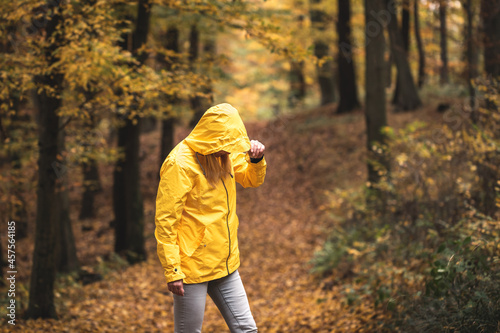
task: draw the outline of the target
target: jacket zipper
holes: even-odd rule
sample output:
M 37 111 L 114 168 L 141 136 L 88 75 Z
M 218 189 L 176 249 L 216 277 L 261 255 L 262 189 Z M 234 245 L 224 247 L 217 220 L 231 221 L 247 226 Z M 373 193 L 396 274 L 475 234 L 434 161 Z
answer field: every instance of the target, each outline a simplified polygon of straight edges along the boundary
M 228 211 L 226 218 L 226 222 L 227 226 L 229 243 L 229 251 L 228 256 L 226 260 L 226 266 L 228 274 L 230 274 L 228 265 L 228 261 L 231 254 L 231 241 L 229 224 L 228 219 L 230 213 L 229 202 L 229 197 L 227 189 L 224 181 L 221 179 L 225 190 L 226 192 L 227 203 Z

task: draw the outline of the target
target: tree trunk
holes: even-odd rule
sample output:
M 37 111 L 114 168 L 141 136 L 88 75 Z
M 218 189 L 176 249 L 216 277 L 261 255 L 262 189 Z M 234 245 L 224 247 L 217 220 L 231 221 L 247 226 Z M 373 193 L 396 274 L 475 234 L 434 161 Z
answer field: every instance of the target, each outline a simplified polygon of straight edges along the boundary
M 342 113 L 352 111 L 360 106 L 359 102 L 357 89 L 353 55 L 350 51 L 352 43 L 351 36 L 351 15 L 350 0 L 338 0 L 338 17 L 337 28 L 339 48 L 338 60 L 339 82 L 339 86 L 340 100 L 337 112 Z
M 197 96 L 190 97 L 191 107 L 194 113 L 189 125 L 194 128 L 207 109 L 211 106 L 212 100 L 212 92 L 211 81 L 205 83 L 201 90 L 206 95 L 211 97 Z M 189 58 L 192 66 L 192 70 L 197 72 L 196 63 L 199 59 L 199 44 L 200 34 L 196 25 L 191 26 L 190 39 Z M 204 46 L 203 50 L 207 60 L 210 61 L 214 59 L 215 55 L 215 36 L 209 36 Z
M 399 82 L 398 87 L 397 100 L 393 101 L 396 107 L 396 111 L 401 111 L 414 110 L 422 105 L 421 101 L 414 82 L 408 60 L 407 54 L 404 48 L 403 38 L 399 29 L 396 15 L 390 13 L 391 17 L 388 25 L 388 29 L 390 38 L 391 50 L 395 60 L 397 68 L 398 82 Z M 386 0 L 386 6 L 389 7 L 392 0 Z
M 82 164 L 83 182 L 84 192 L 82 196 L 81 207 L 79 216 L 79 220 L 95 218 L 96 215 L 94 203 L 95 203 L 95 197 L 102 189 L 100 180 L 99 175 L 98 165 L 95 159 L 90 159 L 89 161 Z M 89 122 L 85 124 L 86 130 L 90 133 L 94 130 L 97 125 L 95 117 L 91 116 Z M 92 99 L 88 92 L 84 92 L 84 94 L 87 94 L 86 99 L 88 100 Z
M 410 0 L 403 0 L 402 9 L 402 32 L 403 42 L 404 48 L 407 53 L 409 53 L 410 43 L 410 11 Z M 419 0 L 415 0 L 413 1 L 417 1 Z
M 63 170 L 58 176 L 61 186 L 57 194 L 58 196 L 58 205 L 57 209 L 59 214 L 58 231 L 58 238 L 56 254 L 56 268 L 57 272 L 67 273 L 77 270 L 80 266 L 78 261 L 75 243 L 70 216 L 69 188 L 68 173 Z M 62 152 L 64 151 L 65 143 L 65 130 L 59 130 L 59 144 Z M 66 163 L 64 159 L 61 162 Z
M 328 22 L 328 16 L 325 11 L 321 8 L 322 0 L 311 0 L 311 8 L 310 12 L 311 22 L 316 35 L 317 35 L 314 41 L 314 54 L 319 61 L 324 60 L 323 64 L 317 66 L 318 79 L 321 95 L 321 105 L 324 105 L 335 102 L 335 91 L 334 68 L 333 61 L 324 59 L 322 58 L 329 57 L 329 42 L 322 36 L 326 30 Z
M 144 244 L 143 202 L 140 187 L 140 166 L 139 157 L 140 139 L 140 132 L 139 121 L 135 124 L 127 118 L 125 126 L 118 129 L 118 146 L 124 148 L 125 156 L 125 160 L 118 161 L 114 173 L 114 188 L 113 188 L 115 220 L 115 252 L 124 255 L 131 264 L 146 259 L 146 254 Z
M 467 22 L 466 26 L 467 58 L 467 78 L 470 98 L 471 118 L 475 123 L 477 120 L 477 114 L 475 110 L 475 89 L 472 81 L 476 78 L 477 74 L 475 58 L 475 46 L 473 32 L 474 28 L 473 25 L 474 15 L 474 11 L 473 7 L 472 0 L 465 0 L 464 6 Z
M 408 58 L 410 42 L 410 21 L 409 0 L 403 0 L 402 9 L 402 26 L 401 31 L 404 49 L 406 54 L 407 60 Z M 396 85 L 393 98 L 393 104 L 397 104 L 400 98 L 400 79 L 399 74 L 396 79 Z M 397 15 L 395 15 L 395 16 L 397 20 Z
M 500 0 L 481 0 L 481 16 L 483 28 L 484 60 L 484 67 L 485 73 L 489 78 L 491 84 L 498 84 L 500 77 Z M 495 186 L 495 181 L 499 178 L 493 166 L 494 164 L 492 157 L 485 154 L 484 158 L 477 165 L 477 174 L 480 180 L 482 191 L 479 202 L 479 209 L 484 215 L 493 216 L 498 209 L 496 206 L 496 193 L 492 190 Z M 485 107 L 494 112 L 498 112 L 498 103 L 493 100 L 489 96 L 485 96 Z
M 125 125 L 118 130 L 118 146 L 124 149 L 125 159 L 117 163 L 114 171 L 113 204 L 115 219 L 115 252 L 124 255 L 130 263 L 134 263 L 145 260 L 147 256 L 145 248 L 144 229 L 143 201 L 140 186 L 140 163 L 139 159 L 140 141 L 140 131 L 141 117 L 136 117 L 130 120 L 128 116 L 125 120 Z M 148 0 L 138 0 L 138 11 L 135 28 L 132 37 L 132 52 L 138 61 L 143 65 L 147 57 L 147 53 L 138 53 L 139 49 L 146 43 L 149 28 L 150 14 L 150 4 Z
M 372 15 L 373 12 L 378 13 L 385 8 L 383 0 L 365 0 L 365 10 L 366 30 L 365 34 L 366 42 L 366 67 L 365 71 L 366 81 L 365 117 L 367 134 L 367 150 L 383 165 L 387 164 L 383 156 L 374 152 L 372 148 L 375 143 L 384 143 L 385 137 L 381 131 L 383 127 L 387 125 L 386 114 L 386 104 L 385 81 L 384 83 L 385 61 L 384 57 L 385 51 L 385 43 L 384 39 L 383 28 L 377 20 Z M 380 177 L 376 169 L 372 163 L 368 162 L 368 180 L 373 183 L 377 183 Z
M 303 102 L 306 94 L 306 84 L 304 72 L 304 61 L 291 61 L 290 66 L 291 66 L 290 75 L 290 94 L 288 99 L 288 103 L 291 108 L 295 107 Z
M 97 162 L 93 159 L 92 159 L 82 165 L 83 176 L 83 180 L 84 192 L 82 196 L 81 207 L 79 218 L 80 220 L 87 219 L 96 218 L 96 211 L 94 203 L 96 194 L 102 190 L 100 182 L 98 167 Z
M 59 212 L 58 210 L 60 198 L 58 194 L 61 185 L 57 175 L 60 169 L 57 163 L 61 150 L 59 139 L 59 133 L 60 119 L 57 112 L 61 105 L 63 74 L 54 71 L 34 77 L 35 82 L 38 87 L 49 86 L 56 94 L 48 93 L 46 89 L 37 89 L 35 93 L 35 99 L 39 114 L 39 146 L 37 204 L 37 209 L 34 253 L 30 284 L 29 305 L 26 314 L 26 318 L 57 318 L 54 302 L 54 284 L 56 276 L 56 246 L 58 239 Z M 60 2 L 47 1 L 45 38 L 46 44 L 43 55 L 50 67 L 58 62 L 56 50 L 63 44 L 63 34 L 58 33 L 57 28 L 63 19 L 60 12 L 62 6 Z
M 414 0 L 414 22 L 415 36 L 419 57 L 418 87 L 421 88 L 425 81 L 425 68 L 426 64 L 425 57 L 425 52 L 423 43 L 421 35 L 420 26 L 419 5 L 419 0 Z
M 195 24 L 191 26 L 189 41 L 189 59 L 193 72 L 197 71 L 196 70 L 196 63 L 199 57 L 199 32 L 197 27 Z M 193 110 L 193 116 L 189 123 L 190 127 L 194 127 L 198 122 L 201 118 L 205 110 L 201 96 L 194 96 L 190 98 L 191 109 Z
M 484 69 L 487 75 L 489 75 L 494 78 L 498 78 L 500 75 L 500 0 L 481 0 L 481 14 L 483 29 L 484 59 Z
M 441 69 L 440 74 L 441 78 L 440 79 L 442 84 L 446 84 L 449 83 L 448 57 L 447 42 L 447 5 L 448 7 L 447 0 L 440 0 L 439 7 L 440 29 L 440 35 L 441 57 Z
M 306 81 L 304 71 L 304 61 L 290 60 L 290 71 L 289 75 L 290 85 L 290 89 L 288 99 L 288 104 L 290 108 L 296 108 L 298 105 L 299 107 L 303 104 L 306 94 Z M 304 29 L 304 15 L 300 15 L 297 17 L 297 21 L 299 29 Z
M 167 115 L 165 119 L 162 120 L 161 145 L 160 152 L 160 162 L 159 169 L 170 152 L 174 147 L 174 132 L 175 118 Z M 167 31 L 165 39 L 165 45 L 166 49 L 179 53 L 179 30 L 175 27 L 170 27 Z M 164 66 L 166 70 L 170 71 L 172 68 L 174 62 L 173 58 L 166 62 L 164 58 L 158 58 L 159 62 Z M 165 98 L 167 103 L 174 105 L 180 102 L 176 96 L 169 96 Z M 158 173 L 158 177 L 160 177 L 159 172 Z

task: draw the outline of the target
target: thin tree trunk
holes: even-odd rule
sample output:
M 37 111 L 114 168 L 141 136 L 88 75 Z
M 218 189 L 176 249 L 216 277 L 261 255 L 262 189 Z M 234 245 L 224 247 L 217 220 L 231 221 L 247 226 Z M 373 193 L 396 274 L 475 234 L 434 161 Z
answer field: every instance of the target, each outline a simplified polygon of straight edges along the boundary
M 403 0 L 402 9 L 402 33 L 404 48 L 405 49 L 408 54 L 409 52 L 411 39 L 410 30 L 410 0 Z M 417 1 L 419 0 L 415 0 L 413 1 Z
M 484 69 L 487 75 L 496 78 L 500 77 L 500 0 L 481 0 L 481 15 L 483 27 L 484 60 Z
M 408 59 L 409 50 L 410 42 L 410 17 L 409 4 L 409 0 L 403 0 L 402 9 L 402 24 L 401 33 L 403 42 L 404 50 L 405 50 L 407 59 Z M 396 85 L 395 89 L 392 103 L 397 105 L 400 98 L 400 78 L 398 74 L 396 80 Z M 397 15 L 395 15 L 395 16 L 397 20 Z
M 306 84 L 304 72 L 304 61 L 291 61 L 290 64 L 291 68 L 290 73 L 290 94 L 288 99 L 289 105 L 292 108 L 303 102 L 306 94 Z
M 211 82 L 206 82 L 202 88 L 202 92 L 211 97 L 197 96 L 190 97 L 191 107 L 194 113 L 189 125 L 194 128 L 205 112 L 211 105 L 213 96 L 212 95 L 212 91 Z M 190 39 L 189 58 L 192 66 L 192 70 L 196 72 L 196 63 L 199 59 L 200 35 L 197 25 L 191 26 Z M 210 61 L 214 59 L 215 55 L 215 36 L 207 37 L 207 41 L 205 44 L 203 50 L 207 60 Z
M 385 76 L 385 61 L 384 57 L 385 51 L 385 43 L 384 39 L 383 28 L 379 22 L 372 16 L 373 12 L 377 13 L 385 9 L 384 0 L 365 0 L 365 9 L 366 31 L 365 36 L 366 40 L 366 67 L 365 71 L 366 81 L 365 117 L 367 134 L 367 150 L 372 153 L 375 157 L 379 157 L 378 162 L 383 165 L 387 164 L 382 155 L 374 153 L 372 148 L 375 143 L 382 143 L 386 140 L 381 130 L 387 125 L 386 112 L 386 101 L 385 84 L 384 80 Z M 380 177 L 376 169 L 372 163 L 368 162 L 368 180 L 373 183 L 377 183 Z
M 79 218 L 80 220 L 87 219 L 95 218 L 96 216 L 95 200 L 96 194 L 102 190 L 100 182 L 99 173 L 97 162 L 93 159 L 92 159 L 82 165 L 84 192 L 82 196 L 81 207 Z
M 140 163 L 139 159 L 140 139 L 140 128 L 141 118 L 137 117 L 133 119 L 126 117 L 125 125 L 118 130 L 118 146 L 124 148 L 125 159 L 117 163 L 114 172 L 113 205 L 115 216 L 115 252 L 125 255 L 130 264 L 145 260 L 147 256 L 145 248 L 144 229 L 143 200 L 140 187 Z M 146 53 L 138 53 L 139 49 L 146 43 L 149 28 L 150 16 L 150 4 L 148 0 L 138 0 L 138 11 L 135 28 L 132 37 L 132 52 L 138 61 L 143 65 L 147 57 Z
M 439 8 L 440 28 L 440 35 L 441 57 L 441 69 L 440 73 L 441 77 L 441 83 L 445 84 L 449 83 L 448 57 L 447 40 L 447 5 L 448 7 L 447 0 L 440 0 Z
M 140 165 L 139 161 L 140 133 L 139 123 L 135 124 L 127 120 L 125 126 L 120 128 L 118 132 L 118 146 L 124 148 L 125 160 L 118 162 L 114 172 L 114 186 L 113 190 L 114 200 L 115 224 L 115 252 L 124 255 L 131 264 L 146 259 L 146 254 L 144 246 L 143 203 L 140 188 Z
M 339 84 L 340 100 L 337 112 L 342 113 L 352 111 L 360 106 L 357 89 L 354 64 L 354 60 L 352 52 L 347 52 L 352 44 L 351 35 L 351 15 L 350 0 L 338 0 L 338 18 L 337 27 L 339 51 L 338 58 Z
M 59 133 L 60 119 L 57 112 L 61 105 L 63 73 L 53 72 L 35 76 L 35 82 L 38 87 L 49 86 L 54 90 L 55 94 L 48 94 L 46 89 L 36 89 L 35 98 L 36 104 L 39 111 L 39 143 L 37 205 L 35 244 L 30 284 L 29 305 L 26 314 L 26 318 L 57 318 L 54 302 L 54 285 L 56 274 L 56 246 L 58 239 L 57 228 L 60 218 L 58 208 L 60 198 L 57 193 L 60 189 L 60 183 L 57 176 L 57 159 L 61 152 L 60 142 L 58 137 Z M 55 65 L 58 61 L 56 50 L 62 45 L 63 34 L 58 33 L 57 28 L 62 20 L 61 12 L 62 3 L 49 1 L 47 3 L 45 38 L 47 42 L 43 55 L 47 61 L 48 66 Z
M 290 108 L 294 108 L 298 105 L 302 105 L 306 95 L 306 81 L 304 71 L 304 61 L 290 60 L 290 71 L 289 75 L 290 85 L 290 89 L 288 99 L 288 104 Z M 304 29 L 304 15 L 299 15 L 297 18 L 297 22 L 300 29 Z
M 473 7 L 472 0 L 465 0 L 464 7 L 467 20 L 466 31 L 467 53 L 467 78 L 470 98 L 471 118 L 475 123 L 477 120 L 477 114 L 475 110 L 475 90 L 473 82 L 477 75 L 475 59 L 474 52 L 475 46 L 473 32 L 474 28 L 473 26 L 474 12 Z
M 160 169 L 165 159 L 173 148 L 174 146 L 174 132 L 175 118 L 171 116 L 167 116 L 166 118 L 162 120 L 161 145 L 159 162 L 160 160 Z M 165 38 L 165 45 L 166 49 L 179 53 L 179 30 L 175 27 L 170 27 L 167 31 Z M 165 68 L 166 70 L 170 71 L 172 67 L 175 60 L 169 58 L 169 61 L 165 61 L 165 59 L 160 57 L 158 60 Z M 167 103 L 174 105 L 179 102 L 177 96 L 168 96 L 166 99 Z M 158 176 L 159 178 L 159 171 Z
M 489 77 L 491 84 L 498 84 L 500 77 L 500 0 L 481 0 L 481 15 L 483 27 L 484 61 L 484 66 L 485 74 Z M 479 199 L 479 209 L 484 215 L 493 216 L 498 209 L 496 206 L 496 193 L 493 189 L 498 178 L 498 174 L 494 167 L 493 157 L 486 155 L 477 165 L 477 174 L 480 180 L 482 190 Z M 486 96 L 485 107 L 494 112 L 498 112 L 498 104 L 490 97 Z
M 189 38 L 189 60 L 193 71 L 196 71 L 196 63 L 199 57 L 199 32 L 195 23 L 191 27 Z M 190 122 L 190 127 L 194 127 L 198 122 L 201 118 L 205 110 L 202 104 L 202 98 L 199 96 L 194 96 L 190 98 L 191 109 L 193 110 L 193 116 Z
M 390 36 L 391 51 L 394 57 L 397 67 L 397 72 L 399 84 L 399 89 L 397 94 L 397 98 L 394 102 L 397 111 L 401 111 L 414 110 L 421 106 L 422 104 L 415 85 L 409 64 L 407 54 L 404 48 L 403 38 L 402 37 L 401 32 L 398 26 L 397 18 L 394 14 L 390 14 L 392 17 L 388 25 L 389 36 Z M 386 5 L 389 6 L 392 0 L 386 0 Z
M 82 196 L 80 213 L 79 218 L 80 220 L 93 218 L 96 216 L 95 201 L 95 197 L 102 189 L 100 180 L 99 175 L 98 165 L 95 159 L 90 159 L 89 161 L 82 164 L 83 182 L 84 192 Z M 90 120 L 86 125 L 86 130 L 90 132 L 93 131 L 97 124 L 96 125 L 95 117 L 91 116 Z M 90 100 L 91 96 L 86 96 L 87 100 Z
M 322 36 L 326 30 L 328 22 L 328 16 L 322 8 L 322 0 L 311 0 L 311 8 L 310 12 L 311 22 L 317 35 L 314 41 L 314 54 L 318 60 L 324 60 L 323 64 L 317 66 L 318 83 L 319 83 L 321 95 L 321 105 L 324 105 L 335 102 L 335 91 L 334 68 L 333 62 L 329 60 L 322 59 L 329 56 L 329 42 Z
M 77 256 L 76 246 L 72 229 L 72 225 L 70 217 L 70 210 L 68 173 L 63 170 L 58 176 L 61 186 L 57 194 L 58 196 L 58 207 L 57 209 L 59 214 L 58 237 L 56 256 L 56 268 L 57 272 L 67 273 L 77 270 L 80 265 Z M 59 130 L 59 144 L 63 152 L 65 148 L 65 130 Z M 65 164 L 65 159 L 61 160 Z
M 414 22 L 415 36 L 419 57 L 418 85 L 419 88 L 421 88 L 425 81 L 425 67 L 426 65 L 425 52 L 420 29 L 419 3 L 420 0 L 414 0 Z

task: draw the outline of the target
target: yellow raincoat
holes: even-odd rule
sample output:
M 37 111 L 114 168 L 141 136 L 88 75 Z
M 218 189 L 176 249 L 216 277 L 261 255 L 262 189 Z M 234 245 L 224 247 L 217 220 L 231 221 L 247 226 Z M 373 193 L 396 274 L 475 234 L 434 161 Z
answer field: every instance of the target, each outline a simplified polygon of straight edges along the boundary
M 257 163 L 251 163 L 247 153 L 250 149 L 250 142 L 244 125 L 236 109 L 229 104 L 219 104 L 207 110 L 193 131 L 173 149 L 163 163 L 160 173 L 161 178 L 156 198 L 155 235 L 157 242 L 157 251 L 167 282 L 183 279 L 184 283 L 188 284 L 205 282 L 223 277 L 235 271 L 240 265 L 237 234 L 239 222 L 236 212 L 236 181 L 244 187 L 257 187 L 263 183 L 266 172 L 266 162 L 264 158 Z M 219 182 L 215 188 L 210 185 L 204 175 L 204 171 L 197 158 L 196 153 L 204 155 L 211 154 L 222 150 L 229 152 L 233 173 Z

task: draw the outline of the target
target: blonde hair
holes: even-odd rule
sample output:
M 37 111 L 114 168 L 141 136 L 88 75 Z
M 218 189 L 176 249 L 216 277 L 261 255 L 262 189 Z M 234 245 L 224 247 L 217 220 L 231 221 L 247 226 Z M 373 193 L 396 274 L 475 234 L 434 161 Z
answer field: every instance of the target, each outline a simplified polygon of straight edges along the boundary
M 224 178 L 231 174 L 231 163 L 228 154 L 224 155 L 220 157 L 217 157 L 212 154 L 206 155 L 197 154 L 197 157 L 202 157 L 198 159 L 202 165 L 204 172 L 208 182 L 214 187 L 216 186 L 219 180 Z

